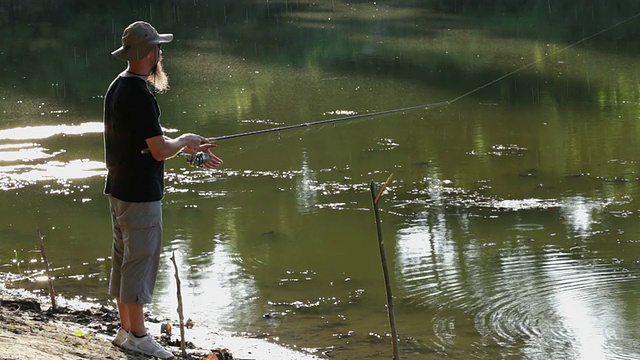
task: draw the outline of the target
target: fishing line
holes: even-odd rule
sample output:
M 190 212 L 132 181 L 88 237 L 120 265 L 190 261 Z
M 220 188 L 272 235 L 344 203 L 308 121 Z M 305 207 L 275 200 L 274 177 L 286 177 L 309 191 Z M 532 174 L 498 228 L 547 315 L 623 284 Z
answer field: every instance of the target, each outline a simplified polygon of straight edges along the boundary
M 452 104 L 500 81 L 535 65 L 545 60 L 550 57 L 561 53 L 565 51 L 628 22 L 640 16 L 640 12 L 604 29 L 581 39 L 558 50 L 547 54 L 537 60 L 531 62 L 486 83 L 456 97 L 449 100 L 425 104 L 366 113 L 303 123 L 265 129 L 207 138 L 210 142 L 255 135 L 273 132 L 279 132 L 294 129 L 330 123 L 335 123 L 350 120 L 385 115 L 402 112 L 406 112 L 421 109 L 427 110 Z M 150 153 L 149 149 L 143 149 L 141 153 Z
M 612 29 L 630 21 L 640 16 L 640 12 L 632 16 L 584 38 L 562 48 L 554 52 L 547 54 L 539 59 L 529 63 L 471 90 L 461 95 L 450 100 L 400 108 L 361 114 L 304 123 L 240 133 L 209 138 L 210 141 L 216 141 L 253 135 L 271 132 L 276 132 L 310 126 L 356 119 L 361 118 L 378 116 L 401 112 L 405 112 L 419 109 L 423 109 L 427 110 L 451 104 L 458 101 L 498 82 L 506 78 L 533 66 L 543 61 L 552 56 L 556 55 L 576 46 Z
M 556 55 L 565 51 L 606 32 L 614 28 L 632 20 L 640 16 L 640 13 L 638 13 L 626 19 L 614 24 L 609 27 L 599 31 L 578 41 L 566 46 L 563 48 L 554 52 L 547 54 L 541 58 L 512 71 L 497 78 L 483 85 L 476 88 L 453 99 L 448 102 L 452 103 L 494 84 L 506 78 L 545 60 L 549 57 Z

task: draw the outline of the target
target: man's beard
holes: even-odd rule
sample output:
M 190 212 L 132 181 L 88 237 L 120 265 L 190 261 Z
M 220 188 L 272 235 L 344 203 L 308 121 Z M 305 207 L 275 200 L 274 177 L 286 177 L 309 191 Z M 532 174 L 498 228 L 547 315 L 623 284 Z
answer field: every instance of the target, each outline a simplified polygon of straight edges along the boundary
M 169 79 L 166 73 L 164 72 L 163 67 L 161 62 L 158 62 L 154 67 L 149 77 L 148 76 L 148 80 L 152 85 L 156 91 L 161 93 L 167 91 L 169 88 Z

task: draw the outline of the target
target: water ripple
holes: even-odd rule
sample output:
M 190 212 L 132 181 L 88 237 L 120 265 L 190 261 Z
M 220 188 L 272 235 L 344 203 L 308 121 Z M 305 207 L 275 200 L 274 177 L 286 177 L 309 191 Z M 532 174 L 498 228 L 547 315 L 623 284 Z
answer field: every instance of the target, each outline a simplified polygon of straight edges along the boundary
M 491 261 L 492 266 L 479 266 L 478 259 L 468 258 L 464 267 L 434 265 L 434 260 L 423 256 L 416 257 L 403 268 L 404 283 L 403 288 L 410 298 L 423 306 L 438 309 L 432 318 L 433 330 L 435 337 L 434 346 L 445 351 L 456 347 L 458 322 L 464 321 L 449 314 L 454 309 L 461 309 L 473 318 L 473 327 L 481 337 L 475 351 L 479 358 L 485 356 L 486 346 L 482 343 L 488 340 L 506 350 L 518 352 L 529 352 L 532 358 L 543 358 L 545 354 L 554 354 L 555 358 L 602 358 L 629 359 L 634 357 L 627 352 L 635 347 L 629 342 L 636 334 L 629 334 L 628 328 L 634 330 L 636 325 L 624 326 L 625 319 L 620 319 L 615 299 L 634 294 L 633 285 L 640 275 L 604 262 L 581 259 L 575 251 L 585 251 L 582 247 L 569 252 L 557 251 L 536 252 L 531 249 L 521 248 L 504 250 L 502 255 Z

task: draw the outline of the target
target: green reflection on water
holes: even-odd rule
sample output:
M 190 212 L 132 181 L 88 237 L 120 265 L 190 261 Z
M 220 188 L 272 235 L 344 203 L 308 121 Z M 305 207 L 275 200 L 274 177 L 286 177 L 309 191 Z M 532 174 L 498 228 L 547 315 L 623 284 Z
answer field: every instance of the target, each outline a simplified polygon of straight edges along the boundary
M 174 32 L 177 40 L 163 50 L 173 89 L 159 96 L 165 128 L 214 136 L 454 99 L 478 88 L 450 106 L 220 142 L 218 151 L 226 167 L 212 172 L 190 168 L 178 159 L 167 162 L 167 195 L 164 200 L 166 256 L 177 250 L 189 316 L 228 331 L 243 331 L 297 346 L 330 350 L 337 358 L 362 359 L 389 353 L 383 289 L 367 184 L 395 175 L 384 201 L 384 222 L 404 353 L 419 358 L 547 358 L 552 355 L 570 359 L 619 355 L 628 357 L 638 352 L 633 285 L 638 273 L 636 196 L 638 192 L 638 124 L 637 50 L 631 42 L 638 22 L 630 22 L 564 51 L 556 52 L 639 11 L 638 5 L 570 2 L 520 1 L 514 4 L 399 1 L 392 4 L 290 1 L 153 2 L 86 3 L 81 10 L 64 3 L 41 2 L 27 8 L 20 0 L 0 10 L 0 35 L 5 45 L 0 60 L 5 76 L 0 87 L 0 131 L 51 135 L 0 138 L 1 218 L 0 264 L 4 271 L 37 277 L 36 227 L 44 233 L 60 293 L 106 300 L 110 230 L 99 165 L 102 161 L 101 134 L 86 128 L 101 121 L 102 93 L 124 64 L 108 56 L 119 44 L 120 31 L 133 17 L 151 20 L 161 32 Z M 175 308 L 172 269 L 165 257 L 153 310 L 171 317 Z M 26 279 L 13 284 L 42 291 L 43 284 Z M 522 70 L 486 88 L 480 87 L 516 69 Z M 84 131 L 58 132 L 57 124 Z

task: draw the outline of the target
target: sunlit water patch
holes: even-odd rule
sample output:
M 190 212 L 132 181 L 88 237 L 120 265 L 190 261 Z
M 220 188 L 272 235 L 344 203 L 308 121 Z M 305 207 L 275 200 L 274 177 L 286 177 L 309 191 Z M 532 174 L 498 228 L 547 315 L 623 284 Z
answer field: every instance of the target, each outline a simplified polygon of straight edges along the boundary
M 503 199 L 496 196 L 488 196 L 476 191 L 471 191 L 454 186 L 452 181 L 430 179 L 430 185 L 424 188 L 416 188 L 407 190 L 407 195 L 394 200 L 393 211 L 398 214 L 402 214 L 406 211 L 412 212 L 419 211 L 426 208 L 436 208 L 449 207 L 463 209 L 484 209 L 500 211 L 514 211 L 538 209 L 545 209 L 558 208 L 562 206 L 562 202 L 556 199 L 531 198 L 523 199 Z
M 268 119 L 246 119 L 244 120 L 240 120 L 239 123 L 248 124 L 257 124 L 276 125 L 283 125 L 284 123 Z
M 492 146 L 492 150 L 489 154 L 497 156 L 522 156 L 527 149 L 514 144 L 503 145 L 500 144 Z
M 22 127 L 0 130 L 0 190 L 10 190 L 17 189 L 40 182 L 55 182 L 63 184 L 71 180 L 81 179 L 105 175 L 105 167 L 103 162 L 80 157 L 70 160 L 53 160 L 59 158 L 63 155 L 68 156 L 67 151 L 63 149 L 52 151 L 45 146 L 35 142 L 23 142 L 26 140 L 37 141 L 59 136 L 65 136 L 69 135 L 80 136 L 87 134 L 101 133 L 104 128 L 101 122 L 88 122 L 75 125 L 63 124 L 59 125 Z
M 211 190 L 208 184 L 213 182 L 236 178 L 255 179 L 264 178 L 278 180 L 291 180 L 284 182 L 280 181 L 274 184 L 288 183 L 287 187 L 279 186 L 274 189 L 279 192 L 295 192 L 298 207 L 301 212 L 317 209 L 329 208 L 334 210 L 360 208 L 355 204 L 348 203 L 332 200 L 339 199 L 344 193 L 361 193 L 369 191 L 369 184 L 358 182 L 343 174 L 347 170 L 340 168 L 327 168 L 319 170 L 311 170 L 306 164 L 305 156 L 301 169 L 280 171 L 276 170 L 258 170 L 225 168 L 217 169 L 209 169 L 188 167 L 170 167 L 166 176 L 167 182 L 166 193 L 185 193 L 194 192 L 206 197 L 213 197 L 225 195 L 228 191 Z M 322 178 L 330 178 L 337 173 L 341 180 L 326 180 Z M 393 191 L 394 187 L 389 186 L 387 191 Z
M 14 162 L 32 162 L 36 160 L 52 158 L 64 152 L 65 151 L 50 152 L 45 148 L 33 143 L 22 143 L 18 144 L 0 145 L 0 162 L 5 162 L 9 163 Z
M 104 124 L 100 122 L 89 122 L 75 125 L 60 124 L 62 125 L 40 126 L 33 126 L 0 130 L 0 140 L 30 140 L 43 139 L 58 135 L 80 135 L 92 133 L 103 133 Z
M 21 188 L 41 182 L 46 182 L 51 181 L 63 184 L 70 180 L 81 179 L 97 176 L 104 176 L 106 172 L 104 163 L 85 159 L 80 159 L 67 162 L 51 161 L 42 164 L 32 165 L 14 165 L 0 166 L 0 190 L 12 190 Z
M 62 135 L 80 135 L 102 133 L 105 125 L 101 122 L 84 122 L 86 123 L 74 124 L 44 125 L 36 126 L 18 127 L 0 130 L 0 140 L 34 140 L 50 138 L 50 137 Z M 167 128 L 163 128 L 164 132 L 172 133 L 178 131 L 175 129 Z
M 335 110 L 331 111 L 328 111 L 323 113 L 323 115 L 328 116 L 346 116 L 357 115 L 357 113 L 356 111 L 348 110 Z
M 481 192 L 469 190 L 459 187 L 449 180 L 427 179 L 429 185 L 422 188 L 417 187 L 406 191 L 409 196 L 405 195 L 401 198 L 395 199 L 394 209 L 410 209 L 414 211 L 419 208 L 450 207 L 464 209 L 484 209 L 506 211 L 515 211 L 545 209 L 561 209 L 566 216 L 570 217 L 569 222 L 577 227 L 584 227 L 584 223 L 588 221 L 590 212 L 617 204 L 623 204 L 629 201 L 623 197 L 616 199 L 610 197 L 599 199 L 590 199 L 580 196 L 557 198 L 534 198 L 506 199 L 495 196 L 486 195 Z
M 237 255 L 228 242 L 218 239 L 212 251 L 190 256 L 182 255 L 191 253 L 188 239 L 174 239 L 171 244 L 172 252 L 179 270 L 179 275 L 183 282 L 184 306 L 187 310 L 186 317 L 197 317 L 198 321 L 212 330 L 227 326 L 240 329 L 239 324 L 254 321 L 251 316 L 256 310 L 251 300 L 256 297 L 256 286 L 253 279 L 245 274 L 239 263 L 235 260 Z M 169 261 L 163 261 L 163 266 L 161 270 L 161 281 L 165 284 L 157 293 L 157 301 L 154 305 L 156 312 L 170 314 L 177 307 L 175 274 L 174 265 Z M 207 309 L 204 313 L 201 309 Z

